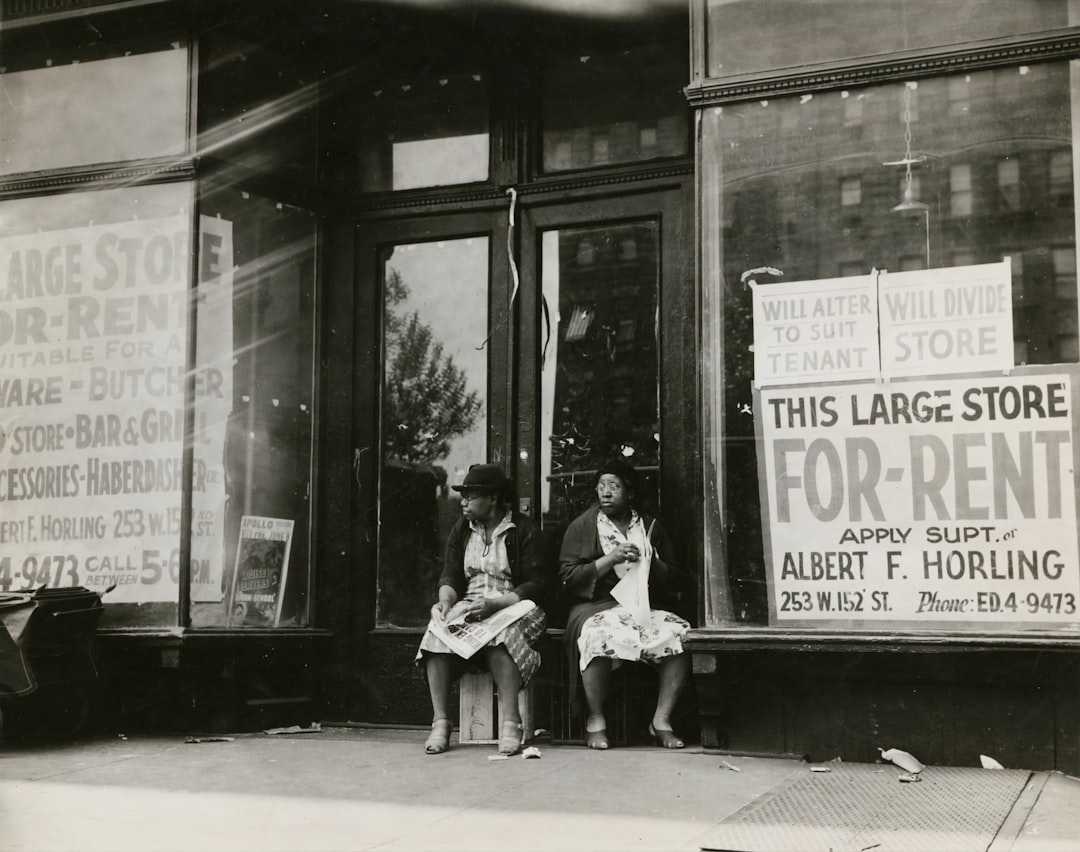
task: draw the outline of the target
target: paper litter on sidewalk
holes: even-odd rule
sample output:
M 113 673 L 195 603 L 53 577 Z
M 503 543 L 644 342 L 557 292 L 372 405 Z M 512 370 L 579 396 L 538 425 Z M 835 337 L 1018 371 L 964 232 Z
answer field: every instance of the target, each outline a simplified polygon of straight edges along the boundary
M 263 732 L 268 735 L 287 734 L 300 733 L 321 732 L 321 724 L 317 722 L 313 722 L 308 727 L 303 727 L 296 725 L 267 729 Z
M 885 750 L 879 748 L 883 758 L 888 761 L 910 773 L 920 773 L 925 767 L 919 760 L 909 753 L 905 751 L 893 748 Z

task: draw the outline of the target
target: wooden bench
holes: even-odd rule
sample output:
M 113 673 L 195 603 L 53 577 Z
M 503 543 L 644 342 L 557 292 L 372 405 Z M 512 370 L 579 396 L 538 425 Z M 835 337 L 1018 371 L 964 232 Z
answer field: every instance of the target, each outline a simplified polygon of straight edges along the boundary
M 459 742 L 466 744 L 487 744 L 497 742 L 500 723 L 496 688 L 492 676 L 488 672 L 474 673 L 466 672 L 459 681 Z M 523 742 L 528 742 L 533 738 L 537 723 L 536 704 L 536 692 L 538 681 L 544 689 L 548 667 L 559 666 L 561 661 L 563 629 L 548 629 L 539 646 L 542 661 L 540 670 L 527 687 L 519 692 L 518 703 L 522 720 Z M 549 683 L 547 692 L 556 692 Z
M 562 645 L 563 629 L 549 628 L 539 647 L 542 658 L 541 667 L 528 686 L 519 693 L 518 700 L 523 726 L 523 739 L 526 743 L 533 738 L 538 723 L 549 731 L 552 742 L 558 744 L 584 744 L 584 720 L 569 702 L 570 680 L 580 678 L 580 673 L 571 670 Z M 459 742 L 463 744 L 489 744 L 497 742 L 499 727 L 497 691 L 490 673 L 463 673 L 459 683 Z M 634 676 L 635 664 L 616 672 L 613 678 L 607 706 L 609 740 L 616 746 L 628 745 L 634 741 L 634 712 L 636 692 L 640 679 Z M 649 695 L 649 701 L 655 700 L 655 695 Z

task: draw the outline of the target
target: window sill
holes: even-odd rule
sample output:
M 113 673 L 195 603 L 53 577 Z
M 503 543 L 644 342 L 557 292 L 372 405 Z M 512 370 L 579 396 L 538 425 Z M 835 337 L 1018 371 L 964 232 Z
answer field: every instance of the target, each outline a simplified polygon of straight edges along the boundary
M 1017 632 L 1003 632 L 999 633 L 943 630 L 902 633 L 878 629 L 854 630 L 774 628 L 755 626 L 751 627 L 707 627 L 692 629 L 684 639 L 684 646 L 690 653 L 705 653 L 754 650 L 776 650 L 798 652 L 907 652 L 911 653 L 1014 650 L 1019 651 L 1080 651 L 1080 633 L 1070 634 L 1047 631 L 1025 633 Z
M 109 643 L 122 643 L 135 641 L 149 645 L 179 646 L 186 643 L 208 641 L 227 642 L 262 641 L 329 641 L 333 635 L 331 631 L 312 628 L 200 628 L 196 629 L 170 628 L 113 628 L 98 631 L 95 641 Z

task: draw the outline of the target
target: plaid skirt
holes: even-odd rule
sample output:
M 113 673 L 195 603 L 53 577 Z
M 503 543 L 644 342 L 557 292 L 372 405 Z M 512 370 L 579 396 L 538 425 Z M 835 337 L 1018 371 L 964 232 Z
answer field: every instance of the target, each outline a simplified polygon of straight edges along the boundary
M 544 634 L 546 626 L 546 615 L 539 606 L 535 606 L 527 613 L 501 631 L 488 643 L 488 647 L 504 645 L 519 670 L 521 677 L 521 687 L 527 685 L 540 665 L 540 654 L 534 647 Z M 434 634 L 429 624 L 421 640 L 415 661 L 420 664 L 425 652 L 450 654 L 454 653 L 445 643 Z M 465 670 L 470 671 L 487 671 L 487 666 L 482 654 L 478 653 L 465 662 Z

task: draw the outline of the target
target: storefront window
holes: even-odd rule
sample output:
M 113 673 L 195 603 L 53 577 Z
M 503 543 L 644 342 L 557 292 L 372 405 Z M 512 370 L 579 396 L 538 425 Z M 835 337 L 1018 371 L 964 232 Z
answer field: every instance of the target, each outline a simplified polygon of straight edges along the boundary
M 305 64 L 286 54 L 226 33 L 212 33 L 200 40 L 202 67 L 199 78 L 199 123 L 198 148 L 200 155 L 228 161 L 254 172 L 288 178 L 304 186 L 314 181 L 317 159 L 317 106 L 320 92 L 317 72 Z
M 707 108 L 702 111 L 707 594 L 706 619 L 709 624 L 756 624 L 900 628 L 1080 629 L 1073 448 L 1077 357 L 1076 224 L 1072 203 L 1072 101 L 1068 65 L 1048 64 L 932 79 Z M 853 137 L 844 126 L 846 100 L 862 99 L 862 132 Z M 761 4 L 724 4 L 725 13 Z
M 489 241 L 484 236 L 395 246 L 386 257 L 384 269 L 383 379 L 377 625 L 420 628 L 426 623 L 442 565 L 442 554 L 450 527 L 461 515 L 461 499 L 449 486 L 461 482 L 470 464 L 486 461 L 489 258 Z
M 545 231 L 542 236 L 542 283 L 547 320 L 543 347 L 541 417 L 542 508 L 544 529 L 556 548 L 567 523 L 595 500 L 595 472 L 605 461 L 620 457 L 642 474 L 642 501 L 655 501 L 660 439 L 657 306 L 659 273 L 658 230 L 655 221 Z
M 212 193 L 200 204 L 197 290 L 191 550 L 191 624 L 196 627 L 301 627 L 309 625 L 315 309 L 315 219 L 312 213 L 233 188 Z
M 352 94 L 335 131 L 343 148 L 359 150 L 355 173 L 347 177 L 365 192 L 392 191 L 480 182 L 489 179 L 490 133 L 489 79 L 480 69 L 445 72 L 426 67 L 414 73 L 386 79 L 364 86 Z
M 708 31 L 708 77 L 746 75 L 782 69 L 800 69 L 831 60 L 873 57 L 899 50 L 916 50 L 1045 31 L 1069 25 L 1068 0 L 961 0 L 944 4 L 935 0 L 906 0 L 902 2 L 866 2 L 862 0 L 827 0 L 818 3 L 801 0 L 706 0 Z
M 0 204 L 0 576 L 0 592 L 81 585 L 106 595 L 102 625 L 176 626 L 181 539 L 180 514 L 185 485 L 182 470 L 190 248 L 191 185 L 173 184 L 5 201 Z
M 164 43 L 154 52 L 113 49 L 104 55 L 101 48 L 44 51 L 26 65 L 0 67 L 0 175 L 154 157 L 182 155 L 187 149 L 188 49 L 178 42 Z
M 555 54 L 549 60 L 543 76 L 543 171 L 556 172 L 683 156 L 688 153 L 688 114 L 682 90 L 687 80 L 685 55 L 666 44 L 614 52 Z

